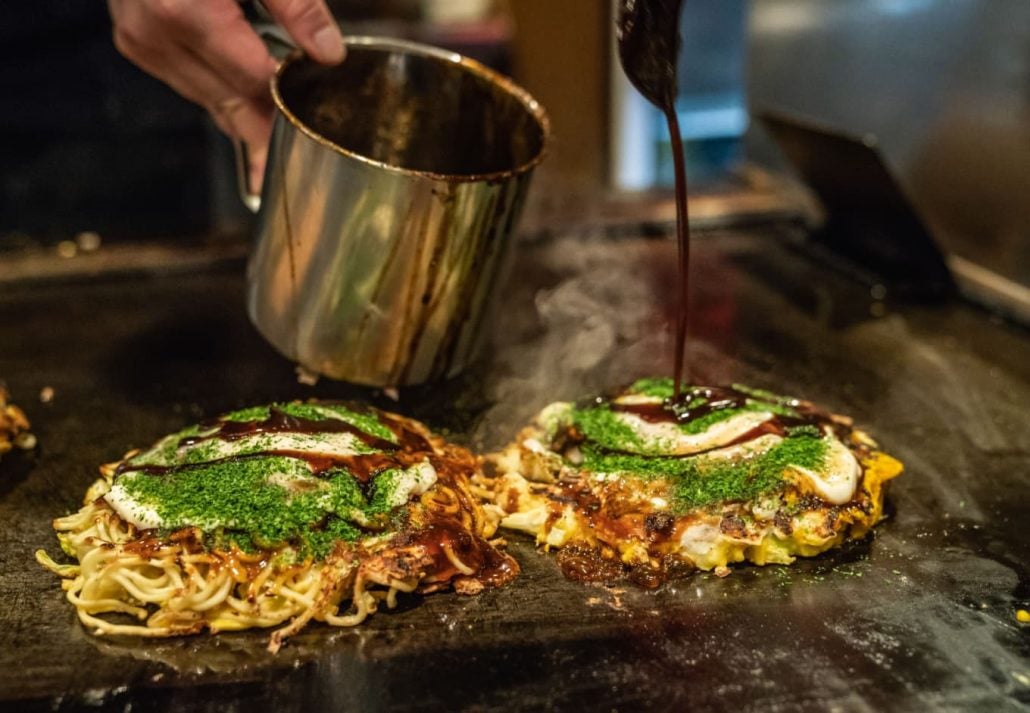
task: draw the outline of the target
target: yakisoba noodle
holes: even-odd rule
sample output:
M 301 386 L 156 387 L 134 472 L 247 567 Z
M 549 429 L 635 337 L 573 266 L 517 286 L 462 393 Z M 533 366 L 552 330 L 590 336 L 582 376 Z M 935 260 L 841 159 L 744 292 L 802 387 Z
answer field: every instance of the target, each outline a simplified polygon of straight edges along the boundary
M 155 637 L 278 626 L 269 643 L 273 651 L 313 619 L 335 626 L 356 626 L 385 602 L 392 609 L 398 593 L 427 593 L 448 588 L 467 595 L 508 582 L 518 574 L 518 564 L 488 541 L 494 530 L 469 488 L 478 463 L 469 451 L 444 442 L 415 421 L 365 407 L 323 403 L 293 403 L 246 409 L 171 435 L 147 451 L 129 454 L 122 462 L 104 466 L 79 512 L 53 521 L 64 551 L 79 562 L 61 566 L 41 551 L 38 560 L 66 580 L 62 583 L 82 622 L 97 633 Z

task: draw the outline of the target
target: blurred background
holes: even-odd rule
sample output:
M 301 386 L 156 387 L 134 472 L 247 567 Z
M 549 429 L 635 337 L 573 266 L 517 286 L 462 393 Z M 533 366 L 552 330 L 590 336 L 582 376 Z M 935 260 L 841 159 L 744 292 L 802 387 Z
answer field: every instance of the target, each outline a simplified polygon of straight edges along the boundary
M 758 109 L 775 109 L 856 136 L 874 135 L 892 172 L 945 251 L 988 271 L 1017 293 L 1030 285 L 1030 5 L 1026 0 L 687 0 L 682 21 L 679 109 L 699 224 L 757 215 L 806 215 L 810 208 L 782 154 L 753 116 Z M 121 246 L 170 242 L 185 250 L 245 244 L 251 220 L 236 196 L 231 147 L 202 112 L 122 59 L 112 47 L 106 4 L 98 0 L 39 0 L 10 6 L 0 30 L 0 102 L 0 264 L 22 254 L 59 261 Z M 400 36 L 459 50 L 517 78 L 549 109 L 554 125 L 554 151 L 539 175 L 526 223 L 528 230 L 602 222 L 630 215 L 660 222 L 670 217 L 671 154 L 662 118 L 628 86 L 614 58 L 613 4 L 602 0 L 335 0 L 330 3 L 346 33 Z

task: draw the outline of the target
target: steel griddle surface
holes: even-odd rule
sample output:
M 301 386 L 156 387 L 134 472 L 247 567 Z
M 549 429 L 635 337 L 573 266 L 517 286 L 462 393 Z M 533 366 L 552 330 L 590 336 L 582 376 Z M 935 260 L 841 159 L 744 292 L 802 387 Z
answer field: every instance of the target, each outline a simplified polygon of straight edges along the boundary
M 583 586 L 563 580 L 553 560 L 520 537 L 510 539 L 525 572 L 512 586 L 471 598 L 442 594 L 410 599 L 350 631 L 313 624 L 276 657 L 265 653 L 263 632 L 151 641 L 94 638 L 81 628 L 54 578 L 33 562 L 35 548 L 59 552 L 48 520 L 76 508 L 98 465 L 208 414 L 275 399 L 358 397 L 419 417 L 477 448 L 498 447 L 545 402 L 582 396 L 643 375 L 668 372 L 675 247 L 669 240 L 572 236 L 524 245 L 495 326 L 497 348 L 471 374 L 439 387 L 404 391 L 397 405 L 375 392 L 323 381 L 311 388 L 297 383 L 292 366 L 262 342 L 244 316 L 242 265 L 209 273 L 0 288 L 0 375 L 29 415 L 41 444 L 36 456 L 0 460 L 0 706 L 12 709 L 294 710 L 342 707 L 369 709 L 711 708 L 739 710 L 1024 709 L 1030 701 L 1030 631 L 1016 623 L 1015 611 L 1030 604 L 1030 491 L 1028 487 L 1030 344 L 1024 336 L 962 305 L 880 310 L 866 290 L 804 259 L 766 235 L 722 235 L 695 240 L 693 341 L 689 350 L 697 381 L 738 381 L 806 397 L 854 417 L 909 468 L 888 492 L 893 515 L 867 542 L 790 567 L 739 567 L 726 579 L 704 574 L 651 591 Z M 54 388 L 53 402 L 41 404 L 36 395 L 46 386 Z

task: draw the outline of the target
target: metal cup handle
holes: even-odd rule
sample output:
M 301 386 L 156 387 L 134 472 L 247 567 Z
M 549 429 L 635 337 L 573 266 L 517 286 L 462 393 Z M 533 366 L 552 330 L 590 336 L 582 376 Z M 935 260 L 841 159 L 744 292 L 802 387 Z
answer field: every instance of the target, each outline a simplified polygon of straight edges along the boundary
M 232 137 L 234 151 L 238 193 L 244 205 L 253 213 L 257 213 L 261 204 L 261 194 L 251 183 L 251 164 L 249 150 L 245 142 L 237 137 Z M 254 25 L 254 29 L 265 44 L 269 51 L 280 63 L 284 57 L 298 49 L 284 29 L 272 23 L 260 23 Z
M 256 191 L 251 184 L 250 173 L 251 168 L 248 148 L 245 142 L 237 137 L 232 137 L 235 159 L 238 191 L 242 202 L 252 213 L 257 213 L 261 205 L 261 197 L 260 192 Z

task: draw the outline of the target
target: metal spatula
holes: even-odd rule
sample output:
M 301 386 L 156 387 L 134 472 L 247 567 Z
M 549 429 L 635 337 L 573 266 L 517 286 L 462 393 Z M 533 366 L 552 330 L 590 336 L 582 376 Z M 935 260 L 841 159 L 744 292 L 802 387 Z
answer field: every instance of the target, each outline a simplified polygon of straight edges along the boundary
M 679 23 L 683 0 L 618 0 L 617 37 L 620 61 L 629 80 L 649 101 L 664 112 L 673 109 L 677 89 L 676 66 L 680 46 Z

